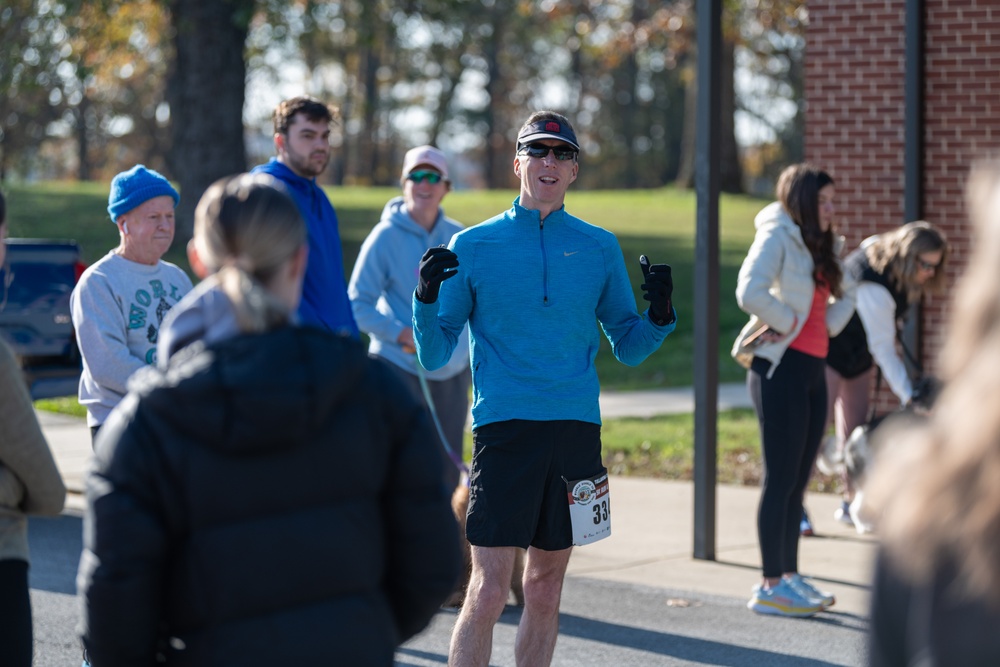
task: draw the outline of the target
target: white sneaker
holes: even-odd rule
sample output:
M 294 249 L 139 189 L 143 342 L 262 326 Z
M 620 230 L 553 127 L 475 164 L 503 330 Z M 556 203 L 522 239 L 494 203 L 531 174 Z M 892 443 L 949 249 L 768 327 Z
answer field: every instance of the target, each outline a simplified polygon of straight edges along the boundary
M 850 509 L 850 504 L 845 500 L 843 500 L 841 506 L 835 510 L 834 515 L 835 520 L 850 526 L 854 526 L 854 522 L 851 516 Z
M 858 491 L 850 506 L 850 514 L 857 533 L 862 535 L 874 532 L 875 526 L 870 517 L 864 516 L 867 514 L 864 502 L 864 496 L 862 491 Z
M 791 587 L 800 593 L 805 597 L 819 601 L 824 609 L 828 608 L 834 605 L 836 601 L 835 596 L 831 593 L 819 590 L 810 582 L 799 574 L 796 573 L 783 576 L 783 581 L 787 582 Z
M 747 604 L 748 609 L 760 614 L 796 617 L 810 617 L 823 610 L 823 606 L 819 600 L 805 596 L 791 586 L 787 580 L 783 579 L 777 584 L 771 588 L 755 587 L 753 595 Z

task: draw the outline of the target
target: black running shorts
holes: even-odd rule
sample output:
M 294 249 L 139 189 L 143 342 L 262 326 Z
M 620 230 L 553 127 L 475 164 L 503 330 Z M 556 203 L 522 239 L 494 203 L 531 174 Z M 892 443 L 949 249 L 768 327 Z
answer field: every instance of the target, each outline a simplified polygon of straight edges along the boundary
M 470 472 L 470 500 L 466 533 L 470 544 L 487 547 L 514 546 L 525 548 L 529 546 L 551 551 L 569 548 L 573 544 L 566 482 L 592 476 L 602 471 L 600 425 L 576 420 L 542 421 L 511 420 L 484 425 L 473 432 L 473 459 Z

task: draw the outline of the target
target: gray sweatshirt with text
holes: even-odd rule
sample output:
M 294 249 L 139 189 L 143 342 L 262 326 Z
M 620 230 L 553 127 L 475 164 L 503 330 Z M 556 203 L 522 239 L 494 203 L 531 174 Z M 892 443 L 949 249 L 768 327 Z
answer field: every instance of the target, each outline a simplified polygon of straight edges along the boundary
M 186 273 L 175 265 L 161 260 L 154 266 L 129 261 L 112 251 L 85 271 L 71 296 L 71 314 L 84 366 L 79 387 L 79 402 L 88 410 L 88 426 L 101 425 L 112 410 L 125 395 L 128 379 L 139 368 L 156 364 L 156 348 L 160 326 L 167 312 L 193 287 Z

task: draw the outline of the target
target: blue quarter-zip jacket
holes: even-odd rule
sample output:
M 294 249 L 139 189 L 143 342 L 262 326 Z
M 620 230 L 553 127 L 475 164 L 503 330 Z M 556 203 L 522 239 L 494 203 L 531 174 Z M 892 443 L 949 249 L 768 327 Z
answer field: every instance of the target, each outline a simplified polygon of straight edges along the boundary
M 346 333 L 356 338 L 360 337 L 348 297 L 337 215 L 327 196 L 313 179 L 303 178 L 273 157 L 269 162 L 254 168 L 251 173 L 266 173 L 280 180 L 286 185 L 307 225 L 309 241 L 308 263 L 303 285 L 301 302 L 297 313 L 300 324 L 316 326 L 337 333 Z
M 414 334 L 419 361 L 430 370 L 446 364 L 467 320 L 470 326 L 471 358 L 473 373 L 473 428 L 504 420 L 577 420 L 600 424 L 599 383 L 594 363 L 600 343 L 599 322 L 619 361 L 635 366 L 656 350 L 677 322 L 660 327 L 638 313 L 619 244 L 613 234 L 570 215 L 562 208 L 541 221 L 539 212 L 521 207 L 517 198 L 509 211 L 457 234 L 449 244 L 460 260 L 457 276 L 443 282 L 438 301 L 427 305 L 413 298 Z

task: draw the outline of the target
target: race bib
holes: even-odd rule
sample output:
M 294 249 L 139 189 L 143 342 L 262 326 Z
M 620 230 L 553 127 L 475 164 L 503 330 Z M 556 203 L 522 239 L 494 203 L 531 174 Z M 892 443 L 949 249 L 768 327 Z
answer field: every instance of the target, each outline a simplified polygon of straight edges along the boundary
M 574 545 L 580 546 L 593 543 L 611 535 L 609 485 L 606 468 L 593 477 L 572 481 L 563 478 L 567 485 L 569 507 Z

